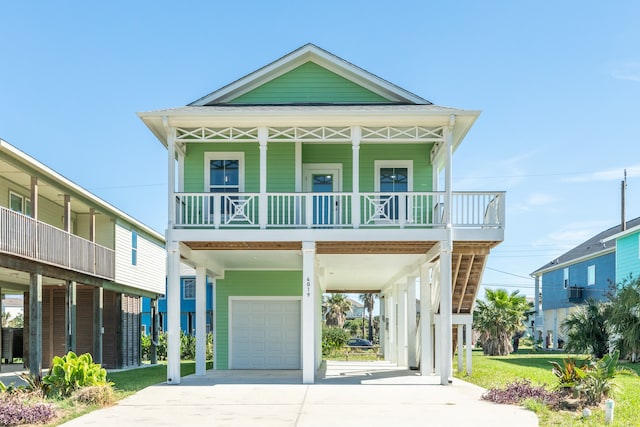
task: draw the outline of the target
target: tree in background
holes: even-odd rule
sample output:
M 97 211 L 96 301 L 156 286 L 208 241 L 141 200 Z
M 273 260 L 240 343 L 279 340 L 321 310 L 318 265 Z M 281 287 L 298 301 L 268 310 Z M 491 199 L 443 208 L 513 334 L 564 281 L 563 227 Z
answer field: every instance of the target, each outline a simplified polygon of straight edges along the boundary
M 592 354 L 595 358 L 599 359 L 608 353 L 610 335 L 607 323 L 611 308 L 610 304 L 589 298 L 584 305 L 580 305 L 577 309 L 568 315 L 560 325 L 565 329 L 567 336 L 567 341 L 564 349 L 568 352 Z
M 526 297 L 517 291 L 510 293 L 503 289 L 492 290 L 486 289 L 484 301 L 478 300 L 473 316 L 474 329 L 480 333 L 479 339 L 485 355 L 500 356 L 509 355 L 512 351 L 512 337 L 523 328 L 522 322 L 525 318 L 525 315 L 532 305 L 526 301 Z
M 373 311 L 375 303 L 375 299 L 377 295 L 370 293 L 366 293 L 364 294 L 360 294 L 359 297 L 360 300 L 363 304 L 368 313 L 368 340 L 373 342 Z
M 623 281 L 610 298 L 611 302 L 609 312 L 607 316 L 612 335 L 615 339 L 615 346 L 625 357 L 629 357 L 633 362 L 637 361 L 640 357 L 640 277 L 634 280 L 628 279 Z
M 342 328 L 345 322 L 347 313 L 351 308 L 351 303 L 343 293 L 335 293 L 327 297 L 323 304 L 325 309 L 327 326 L 336 326 Z

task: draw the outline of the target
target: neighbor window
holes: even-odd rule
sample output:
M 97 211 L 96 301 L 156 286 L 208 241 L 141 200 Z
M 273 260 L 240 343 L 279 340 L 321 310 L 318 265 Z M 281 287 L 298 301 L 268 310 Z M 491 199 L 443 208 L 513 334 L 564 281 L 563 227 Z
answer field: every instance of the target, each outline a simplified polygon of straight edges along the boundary
M 563 283 L 564 289 L 566 289 L 568 288 L 569 280 L 569 270 L 568 268 L 564 268 L 563 273 Z
M 587 285 L 595 285 L 596 281 L 596 269 L 595 265 L 589 265 L 587 271 Z
M 27 215 L 31 215 L 31 200 L 24 197 L 18 194 L 13 192 L 9 192 L 9 208 L 14 211 Z
M 195 279 L 184 279 L 183 284 L 183 298 L 186 299 L 195 299 Z
M 133 231 L 132 232 L 131 236 L 132 238 L 131 244 L 132 246 L 132 256 L 131 261 L 132 265 L 137 265 L 137 247 L 138 249 L 137 240 L 137 232 Z

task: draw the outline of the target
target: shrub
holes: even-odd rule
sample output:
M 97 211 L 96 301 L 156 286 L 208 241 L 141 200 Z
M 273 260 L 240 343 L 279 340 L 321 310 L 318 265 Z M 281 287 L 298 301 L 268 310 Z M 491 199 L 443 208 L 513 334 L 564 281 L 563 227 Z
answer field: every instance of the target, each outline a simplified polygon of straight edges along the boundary
M 488 390 L 482 395 L 482 399 L 501 404 L 520 404 L 528 399 L 533 399 L 552 407 L 557 407 L 561 399 L 560 394 L 556 392 L 547 390 L 542 386 L 533 386 L 530 381 L 526 379 L 521 379 L 508 384 L 503 388 L 492 388 Z
M 186 334 L 181 330 L 180 340 L 181 348 L 181 356 L 180 354 L 181 359 L 190 360 L 194 360 L 196 351 L 196 341 L 195 336 Z
M 56 415 L 53 405 L 42 403 L 32 403 L 16 396 L 3 395 L 0 401 L 0 425 L 5 426 L 14 426 L 24 424 L 42 424 L 48 422 Z
M 111 385 L 106 379 L 106 370 L 98 364 L 93 363 L 92 357 L 88 352 L 79 356 L 70 350 L 64 357 L 55 356 L 49 374 L 42 378 L 43 383 L 49 387 L 49 392 L 56 396 L 67 397 L 75 390 L 82 387 L 91 386 Z
M 338 349 L 344 346 L 347 342 L 349 337 L 347 332 L 343 328 L 337 327 L 323 327 L 322 334 L 322 351 L 324 356 L 329 355 L 333 351 Z
M 72 397 L 73 400 L 78 402 L 90 405 L 98 405 L 102 407 L 111 405 L 116 401 L 113 389 L 110 385 L 101 385 L 99 386 L 92 386 L 80 388 L 73 392 Z

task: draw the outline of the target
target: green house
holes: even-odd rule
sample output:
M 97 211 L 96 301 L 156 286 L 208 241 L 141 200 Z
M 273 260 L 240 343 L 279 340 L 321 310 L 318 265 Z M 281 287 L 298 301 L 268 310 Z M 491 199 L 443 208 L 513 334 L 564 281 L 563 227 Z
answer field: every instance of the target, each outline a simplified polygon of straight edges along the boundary
M 303 383 L 313 383 L 321 360 L 321 297 L 324 292 L 379 293 L 384 326 L 380 344 L 385 359 L 402 366 L 419 366 L 423 375 L 440 375 L 441 383 L 447 385 L 451 370 L 454 330 L 461 346 L 464 328 L 471 328 L 471 313 L 488 254 L 504 237 L 504 192 L 453 192 L 451 186 L 452 157 L 480 112 L 437 106 L 310 43 L 184 107 L 139 113 L 141 119 L 168 150 L 167 166 L 169 183 L 167 244 L 168 278 L 169 383 L 179 383 L 179 264 L 181 260 L 196 268 L 196 333 L 204 343 L 204 287 L 207 279 L 213 283 L 215 315 L 215 369 L 300 369 Z M 197 374 L 204 374 L 204 344 L 197 349 Z M 416 306 L 416 294 L 420 294 L 420 311 Z

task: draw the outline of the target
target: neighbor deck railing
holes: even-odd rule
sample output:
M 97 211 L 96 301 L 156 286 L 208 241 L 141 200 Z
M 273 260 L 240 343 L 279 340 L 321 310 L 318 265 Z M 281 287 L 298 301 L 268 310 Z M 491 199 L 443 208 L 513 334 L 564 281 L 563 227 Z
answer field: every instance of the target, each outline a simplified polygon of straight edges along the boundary
M 115 279 L 115 251 L 92 242 L 45 223 L 6 208 L 0 206 L 0 252 L 18 256 L 64 268 L 109 279 Z
M 445 210 L 445 192 L 346 193 L 342 192 L 326 193 L 176 193 L 175 227 L 250 228 L 274 229 L 279 228 L 330 228 L 423 227 L 442 227 L 446 225 Z M 504 192 L 453 192 L 451 226 L 473 228 L 504 228 Z

